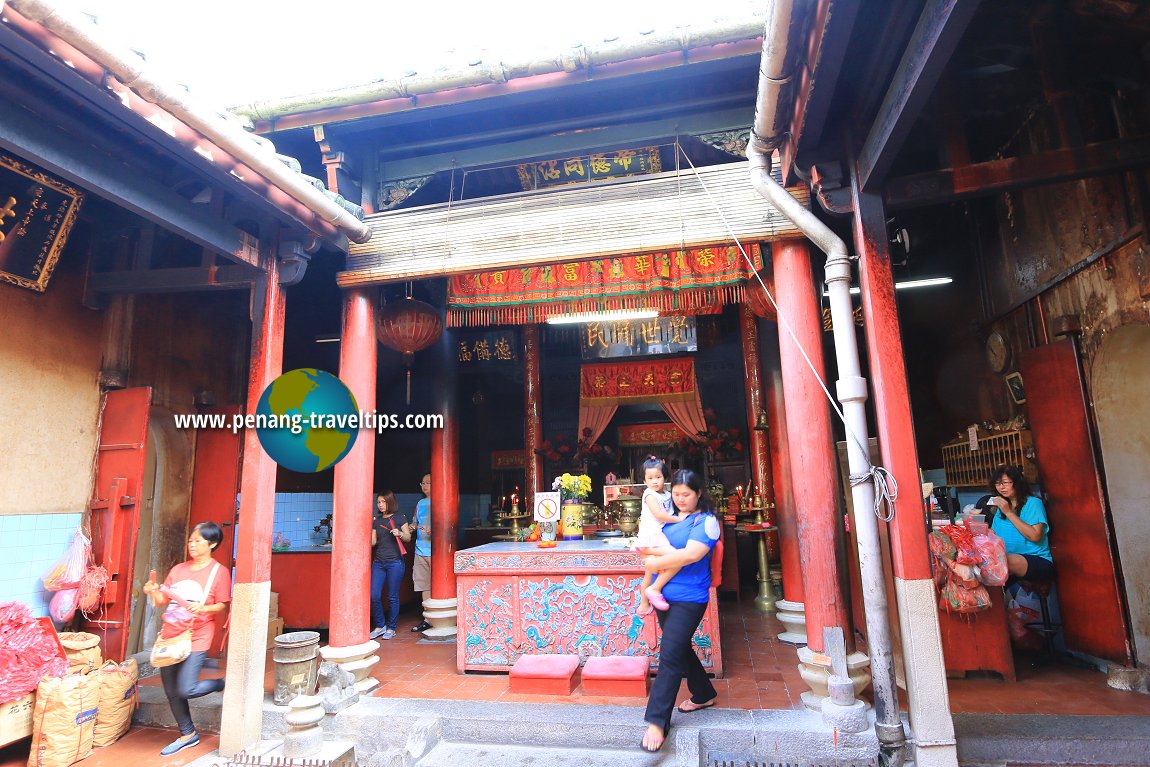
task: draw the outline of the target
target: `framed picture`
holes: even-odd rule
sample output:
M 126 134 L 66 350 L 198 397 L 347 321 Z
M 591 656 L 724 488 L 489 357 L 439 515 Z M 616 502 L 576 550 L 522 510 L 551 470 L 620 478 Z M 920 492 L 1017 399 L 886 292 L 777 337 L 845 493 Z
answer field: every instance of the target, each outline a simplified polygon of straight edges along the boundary
M 1005 381 L 1013 401 L 1017 404 L 1022 404 L 1026 402 L 1026 397 L 1023 380 L 1020 372 L 1014 372 L 1005 376 Z
M 60 180 L 4 154 L 0 154 L 0 280 L 38 292 L 44 292 L 77 215 L 84 196 L 80 191 Z

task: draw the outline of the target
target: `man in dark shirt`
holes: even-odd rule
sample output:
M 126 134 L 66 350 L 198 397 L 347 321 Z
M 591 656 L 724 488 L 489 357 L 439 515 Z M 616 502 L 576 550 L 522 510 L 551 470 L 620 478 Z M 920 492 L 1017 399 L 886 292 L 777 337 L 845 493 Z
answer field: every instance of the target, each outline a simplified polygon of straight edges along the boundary
M 400 586 L 405 574 L 404 556 L 412 539 L 412 531 L 409 521 L 398 509 L 398 503 L 393 492 L 386 491 L 378 496 L 372 526 L 372 538 L 373 552 L 371 582 L 371 608 L 373 629 L 369 638 L 390 639 L 394 637 L 400 608 L 399 597 Z M 386 589 L 386 604 L 383 596 Z

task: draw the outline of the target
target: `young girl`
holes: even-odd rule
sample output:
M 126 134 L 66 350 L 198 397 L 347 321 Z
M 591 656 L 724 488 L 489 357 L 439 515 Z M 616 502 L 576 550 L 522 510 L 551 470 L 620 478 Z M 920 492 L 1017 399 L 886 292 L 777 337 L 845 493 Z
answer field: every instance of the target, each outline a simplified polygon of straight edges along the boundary
M 642 507 L 635 547 L 642 556 L 663 554 L 672 547 L 663 531 L 664 524 L 679 522 L 682 517 L 669 511 L 671 494 L 665 487 L 667 479 L 667 470 L 664 461 L 650 455 L 643 464 L 645 489 L 642 498 Z M 640 616 L 651 614 L 652 606 L 660 610 L 668 610 L 668 604 L 662 594 L 662 588 L 678 572 L 678 568 L 658 571 L 657 578 L 651 570 L 645 572 L 641 585 L 640 602 L 637 612 Z

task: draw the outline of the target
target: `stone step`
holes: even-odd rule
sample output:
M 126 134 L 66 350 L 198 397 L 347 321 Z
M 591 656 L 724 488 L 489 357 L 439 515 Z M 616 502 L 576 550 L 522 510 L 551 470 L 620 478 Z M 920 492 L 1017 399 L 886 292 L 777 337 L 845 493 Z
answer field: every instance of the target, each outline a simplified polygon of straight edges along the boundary
M 676 750 L 675 744 L 669 742 L 658 753 L 647 753 L 640 748 L 638 742 L 631 750 L 584 747 L 544 747 L 516 745 L 441 742 L 425 755 L 413 763 L 413 767 L 501 767 L 641 767 L 652 767 L 656 765 L 675 765 L 679 767 L 701 767 L 696 732 L 694 753 L 686 753 Z

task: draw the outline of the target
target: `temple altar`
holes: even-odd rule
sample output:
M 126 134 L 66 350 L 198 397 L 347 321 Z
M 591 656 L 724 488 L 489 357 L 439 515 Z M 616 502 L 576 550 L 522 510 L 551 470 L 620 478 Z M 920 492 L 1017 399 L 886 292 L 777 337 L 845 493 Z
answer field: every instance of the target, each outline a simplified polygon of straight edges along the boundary
M 461 673 L 469 670 L 506 671 L 524 654 L 576 654 L 584 662 L 588 657 L 612 655 L 647 655 L 657 667 L 659 630 L 653 614 L 643 618 L 635 614 L 643 571 L 637 553 L 595 540 L 559 542 L 553 549 L 538 548 L 533 543 L 497 542 L 455 552 L 458 609 L 457 668 Z M 719 679 L 723 674 L 716 592 L 712 587 L 708 608 L 693 638 L 693 646 L 705 669 Z

